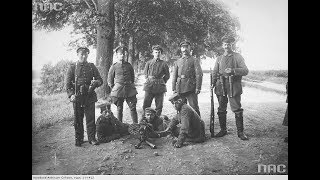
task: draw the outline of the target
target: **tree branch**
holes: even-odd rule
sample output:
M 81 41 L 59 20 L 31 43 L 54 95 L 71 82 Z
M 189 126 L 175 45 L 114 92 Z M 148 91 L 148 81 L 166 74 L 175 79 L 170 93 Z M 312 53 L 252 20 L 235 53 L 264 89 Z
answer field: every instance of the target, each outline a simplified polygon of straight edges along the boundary
M 96 12 L 98 12 L 97 4 L 97 0 L 90 0 L 93 2 Z

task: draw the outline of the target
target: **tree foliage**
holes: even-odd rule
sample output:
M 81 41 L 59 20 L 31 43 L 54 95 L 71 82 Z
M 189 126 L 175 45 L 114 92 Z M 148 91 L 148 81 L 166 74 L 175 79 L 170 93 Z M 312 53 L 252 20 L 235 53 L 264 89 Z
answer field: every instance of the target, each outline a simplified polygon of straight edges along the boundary
M 49 95 L 62 92 L 65 90 L 65 83 L 64 85 L 65 76 L 66 72 L 72 61 L 66 60 L 61 60 L 55 65 L 54 66 L 50 63 L 43 65 L 42 69 L 41 70 L 41 78 L 40 76 L 41 81 L 39 85 L 39 87 L 36 92 L 39 95 Z

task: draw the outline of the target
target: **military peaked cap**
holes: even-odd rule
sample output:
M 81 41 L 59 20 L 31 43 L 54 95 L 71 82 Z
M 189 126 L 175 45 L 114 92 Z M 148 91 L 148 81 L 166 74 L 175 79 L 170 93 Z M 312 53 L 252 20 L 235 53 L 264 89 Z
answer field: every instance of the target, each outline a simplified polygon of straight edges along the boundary
M 180 44 L 180 48 L 182 45 L 187 45 L 191 46 L 191 43 L 190 42 L 185 40 L 184 42 L 183 40 Z
M 235 42 L 235 38 L 231 36 L 226 36 L 222 38 L 222 42 L 232 43 Z
M 175 101 L 180 98 L 181 98 L 179 94 L 178 93 L 174 93 L 171 97 L 170 95 L 169 101 Z
M 82 50 L 87 52 L 89 55 L 90 51 L 87 47 L 79 47 L 76 52 L 78 53 L 78 52 Z
M 152 45 L 152 50 L 160 50 L 162 54 L 163 50 L 162 47 L 159 45 L 154 45 L 153 47 Z
M 121 50 L 121 52 L 125 52 L 124 51 L 128 52 L 128 48 L 122 45 L 121 45 L 117 47 L 116 47 L 114 51 L 116 54 L 117 52 L 117 51 Z
M 145 113 L 151 113 L 156 114 L 156 110 L 152 109 L 154 108 L 148 107 L 146 108 L 145 109 Z

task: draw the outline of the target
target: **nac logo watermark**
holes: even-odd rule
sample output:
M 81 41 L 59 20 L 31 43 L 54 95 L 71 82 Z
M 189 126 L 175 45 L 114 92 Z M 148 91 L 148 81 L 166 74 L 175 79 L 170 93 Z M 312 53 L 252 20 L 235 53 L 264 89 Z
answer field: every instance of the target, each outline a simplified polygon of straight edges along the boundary
M 272 164 L 266 165 L 262 164 L 258 164 L 258 173 L 269 173 L 267 174 L 272 173 L 286 173 L 287 169 L 286 171 L 286 166 L 283 164 L 276 165 Z
M 45 12 L 50 11 L 61 11 L 63 7 L 63 4 L 59 2 L 52 3 L 46 2 L 35 2 L 33 5 L 33 10 L 36 11 L 41 11 Z

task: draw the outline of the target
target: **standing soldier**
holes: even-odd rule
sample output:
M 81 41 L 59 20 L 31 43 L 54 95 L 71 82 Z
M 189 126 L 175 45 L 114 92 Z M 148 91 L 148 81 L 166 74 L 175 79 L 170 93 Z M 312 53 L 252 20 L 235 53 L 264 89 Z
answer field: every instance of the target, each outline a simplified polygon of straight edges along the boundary
M 213 86 L 215 86 L 215 93 L 217 97 L 219 103 L 218 112 L 219 122 L 221 130 L 215 137 L 221 137 L 227 134 L 226 124 L 227 104 L 229 99 L 231 109 L 235 114 L 236 124 L 238 137 L 242 140 L 248 140 L 247 136 L 243 132 L 244 128 L 243 121 L 243 110 L 241 107 L 241 100 L 242 88 L 241 81 L 243 76 L 247 75 L 249 71 L 244 61 L 244 59 L 239 53 L 233 52 L 231 47 L 235 40 L 233 37 L 224 37 L 222 40 L 222 46 L 224 50 L 224 54 L 218 57 L 215 64 L 213 72 L 214 80 Z
M 150 107 L 152 103 L 152 100 L 155 99 L 155 104 L 156 108 L 155 108 L 157 116 L 160 116 L 162 111 L 163 105 L 164 94 L 167 90 L 166 87 L 166 83 L 170 77 L 169 67 L 168 66 L 166 62 L 160 59 L 160 55 L 163 53 L 163 49 L 158 45 L 156 45 L 152 47 L 153 55 L 154 56 L 152 60 L 148 61 L 145 66 L 144 72 L 146 80 L 144 87 L 145 95 L 143 105 L 143 109 L 145 112 L 145 108 Z
M 108 84 L 112 89 L 110 95 L 112 98 L 113 102 L 117 107 L 117 116 L 118 120 L 122 122 L 123 114 L 123 105 L 125 99 L 131 111 L 131 118 L 134 123 L 138 123 L 138 119 L 137 115 L 136 106 L 137 100 L 136 95 L 138 93 L 135 87 L 134 81 L 135 79 L 134 70 L 132 66 L 126 59 L 128 53 L 128 49 L 123 46 L 118 46 L 115 50 L 115 57 L 118 61 L 113 64 L 110 68 L 108 74 Z
M 85 114 L 86 118 L 86 124 L 88 140 L 90 144 L 97 145 L 99 144 L 95 137 L 96 132 L 95 117 L 95 102 L 97 102 L 97 96 L 94 89 L 102 85 L 103 81 L 101 77 L 99 72 L 96 67 L 93 63 L 88 63 L 87 58 L 89 53 L 89 49 L 85 47 L 81 47 L 77 49 L 77 53 L 79 60 L 75 63 L 71 64 L 67 71 L 66 78 L 66 88 L 68 96 L 73 103 L 74 113 L 75 141 L 75 145 L 80 147 L 83 142 L 84 136 L 83 119 Z
M 182 57 L 176 61 L 173 68 L 172 89 L 173 91 L 177 93 L 181 96 L 186 98 L 189 104 L 199 115 L 200 117 L 200 112 L 198 104 L 198 94 L 199 94 L 201 90 L 202 80 L 203 73 L 199 61 L 190 55 L 191 46 L 190 42 L 186 41 L 184 41 L 180 43 L 181 53 L 182 53 Z

